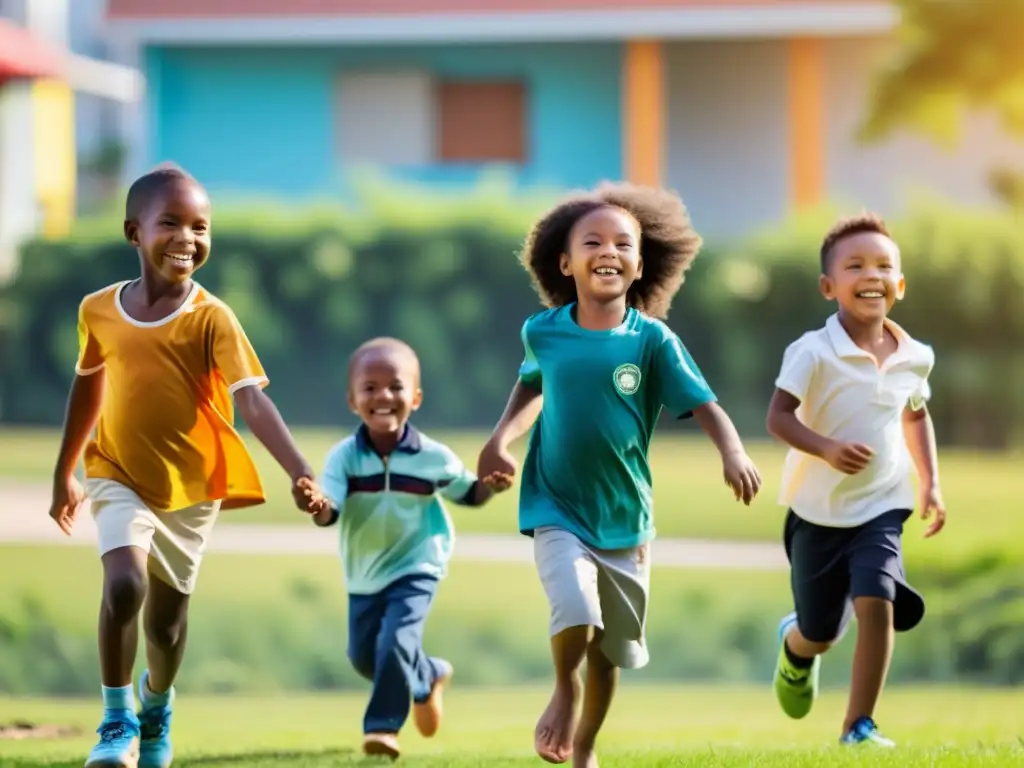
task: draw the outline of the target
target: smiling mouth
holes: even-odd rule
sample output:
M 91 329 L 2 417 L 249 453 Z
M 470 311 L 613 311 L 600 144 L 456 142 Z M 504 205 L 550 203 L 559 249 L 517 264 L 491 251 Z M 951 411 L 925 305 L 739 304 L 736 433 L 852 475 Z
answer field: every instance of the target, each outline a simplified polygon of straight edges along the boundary
M 615 276 L 621 275 L 622 271 L 619 269 L 611 267 L 599 267 L 594 270 L 594 274 L 602 277 Z
M 857 293 L 856 295 L 858 298 L 869 299 L 880 299 L 885 298 L 885 293 L 881 291 L 873 290 L 868 291 L 862 291 Z
M 176 267 L 183 268 L 192 268 L 194 265 L 194 256 L 187 254 L 166 254 L 166 258 L 170 260 Z
M 371 414 L 377 416 L 388 416 L 395 415 L 397 411 L 392 408 L 375 408 L 371 410 Z

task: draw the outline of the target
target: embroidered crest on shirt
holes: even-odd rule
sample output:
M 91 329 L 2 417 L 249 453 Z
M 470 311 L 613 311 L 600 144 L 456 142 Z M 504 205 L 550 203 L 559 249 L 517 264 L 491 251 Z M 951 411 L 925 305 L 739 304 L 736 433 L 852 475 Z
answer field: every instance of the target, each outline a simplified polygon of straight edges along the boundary
M 616 389 L 620 394 L 627 396 L 635 394 L 639 387 L 641 379 L 641 371 L 637 366 L 631 363 L 627 363 L 618 366 L 613 373 L 613 382 Z

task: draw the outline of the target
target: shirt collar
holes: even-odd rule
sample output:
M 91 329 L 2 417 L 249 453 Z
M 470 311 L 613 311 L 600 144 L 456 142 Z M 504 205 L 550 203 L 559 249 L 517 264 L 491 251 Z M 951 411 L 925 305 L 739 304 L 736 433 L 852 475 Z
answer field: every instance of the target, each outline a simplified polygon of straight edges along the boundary
M 411 424 L 406 423 L 403 432 L 396 445 L 395 451 L 410 454 L 418 454 L 422 448 L 420 433 Z M 368 430 L 365 424 L 360 424 L 355 435 L 357 446 L 361 452 L 377 453 L 370 439 Z
M 857 357 L 873 357 L 870 353 L 857 346 L 840 322 L 837 313 L 830 316 L 826 322 L 826 331 L 830 341 L 837 355 L 842 358 Z M 891 332 L 897 341 L 898 346 L 890 359 L 901 357 L 909 352 L 909 336 L 901 327 L 887 317 L 884 321 L 884 326 Z

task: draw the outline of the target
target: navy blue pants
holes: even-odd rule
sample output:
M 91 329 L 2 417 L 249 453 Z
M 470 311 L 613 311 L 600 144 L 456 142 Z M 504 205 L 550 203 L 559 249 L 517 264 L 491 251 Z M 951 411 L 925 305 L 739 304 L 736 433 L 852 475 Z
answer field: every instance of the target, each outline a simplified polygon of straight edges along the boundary
M 428 697 L 434 683 L 445 671 L 441 660 L 428 657 L 421 647 L 425 624 L 439 581 L 431 576 L 411 575 L 397 580 L 376 594 L 349 594 L 349 639 L 348 656 L 356 671 L 374 684 L 364 718 L 364 733 L 398 733 L 408 718 L 412 701 L 422 702 Z

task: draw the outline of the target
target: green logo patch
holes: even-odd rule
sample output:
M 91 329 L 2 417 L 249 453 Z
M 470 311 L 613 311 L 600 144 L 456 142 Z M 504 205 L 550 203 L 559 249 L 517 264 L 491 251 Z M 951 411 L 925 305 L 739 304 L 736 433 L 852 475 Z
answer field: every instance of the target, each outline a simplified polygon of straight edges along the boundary
M 628 396 L 635 394 L 639 387 L 641 380 L 641 371 L 636 365 L 629 363 L 618 366 L 613 373 L 613 382 L 616 389 L 620 394 Z

